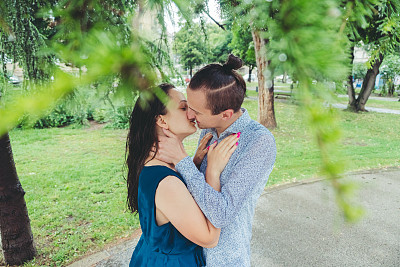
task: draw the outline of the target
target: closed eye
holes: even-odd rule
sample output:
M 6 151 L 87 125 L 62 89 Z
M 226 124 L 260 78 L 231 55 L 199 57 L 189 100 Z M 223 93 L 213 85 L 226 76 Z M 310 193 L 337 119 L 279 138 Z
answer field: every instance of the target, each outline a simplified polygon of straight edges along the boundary
M 186 111 L 188 108 L 188 106 L 185 102 L 183 105 L 182 104 L 180 109 Z

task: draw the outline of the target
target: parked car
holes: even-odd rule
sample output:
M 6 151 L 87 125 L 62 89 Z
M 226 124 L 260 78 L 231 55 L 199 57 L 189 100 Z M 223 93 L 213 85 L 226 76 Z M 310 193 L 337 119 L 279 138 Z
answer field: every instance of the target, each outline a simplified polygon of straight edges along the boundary
M 15 85 L 17 85 L 21 83 L 21 81 L 18 77 L 14 76 L 10 76 L 9 78 L 8 76 L 8 83 Z
M 14 84 L 16 85 L 21 83 L 21 80 L 17 77 L 13 76 L 9 76 L 11 77 L 8 77 L 8 83 Z

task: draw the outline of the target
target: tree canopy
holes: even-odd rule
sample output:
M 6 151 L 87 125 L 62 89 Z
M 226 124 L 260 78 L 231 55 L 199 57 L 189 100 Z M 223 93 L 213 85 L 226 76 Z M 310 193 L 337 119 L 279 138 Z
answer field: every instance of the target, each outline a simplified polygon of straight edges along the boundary
M 193 24 L 185 23 L 183 27 L 176 33 L 175 38 L 175 45 L 177 53 L 179 56 L 180 61 L 185 68 L 189 69 L 190 77 L 192 74 L 193 68 L 201 64 L 206 62 L 208 52 L 204 38 L 198 34 L 202 32 L 202 28 L 197 24 Z

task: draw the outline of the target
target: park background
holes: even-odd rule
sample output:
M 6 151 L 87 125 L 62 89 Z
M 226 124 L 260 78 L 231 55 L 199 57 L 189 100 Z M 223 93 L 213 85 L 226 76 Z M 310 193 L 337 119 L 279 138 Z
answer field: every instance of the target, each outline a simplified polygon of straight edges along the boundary
M 2 196 L 14 195 L 7 191 L 10 181 L 21 182 L 25 192 L 16 192 L 17 198 L 24 196 L 33 237 L 22 245 L 32 247 L 34 259 L 24 266 L 64 266 L 83 256 L 130 237 L 139 226 L 138 216 L 130 214 L 126 207 L 126 183 L 124 179 L 124 152 L 129 116 L 138 94 L 149 95 L 149 87 L 162 81 L 171 82 L 183 91 L 193 73 L 206 64 L 225 61 L 230 52 L 243 58 L 246 67 L 238 71 L 247 79 L 248 92 L 243 106 L 249 111 L 251 117 L 267 126 L 275 136 L 278 153 L 276 163 L 267 186 L 275 186 L 325 175 L 335 189 L 344 218 L 352 222 L 361 218 L 362 210 L 351 199 L 356 192 L 352 185 L 340 181 L 343 172 L 400 166 L 400 105 L 398 101 L 400 64 L 399 49 L 399 7 L 397 1 L 216 1 L 208 4 L 203 1 L 184 2 L 176 1 L 92 1 L 6 1 L 1 4 L 1 95 L 0 126 L 3 146 L 6 135 L 10 138 L 17 173 L 0 172 Z M 10 248 L 16 231 L 21 231 L 3 219 L 13 219 L 6 211 L 10 198 L 1 198 L 1 227 L 4 253 Z M 194 154 L 198 138 L 197 133 L 185 140 L 185 147 L 190 155 Z M 14 163 L 1 156 L 1 170 Z M 19 258 L 16 252 L 12 258 L 0 257 L 1 264 Z M 6 145 L 0 151 L 11 153 L 11 147 Z M 31 259 L 22 256 L 18 259 L 24 262 Z

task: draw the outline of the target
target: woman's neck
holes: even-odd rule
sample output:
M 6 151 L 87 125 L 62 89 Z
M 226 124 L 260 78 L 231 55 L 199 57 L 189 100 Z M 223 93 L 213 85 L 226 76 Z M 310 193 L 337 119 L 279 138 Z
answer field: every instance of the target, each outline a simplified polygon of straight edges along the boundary
M 175 170 L 175 166 L 172 164 L 167 163 L 163 161 L 156 159 L 157 158 L 151 159 L 151 157 L 149 157 L 146 161 L 146 162 L 144 166 L 149 166 L 160 165 L 165 166 L 174 170 Z

